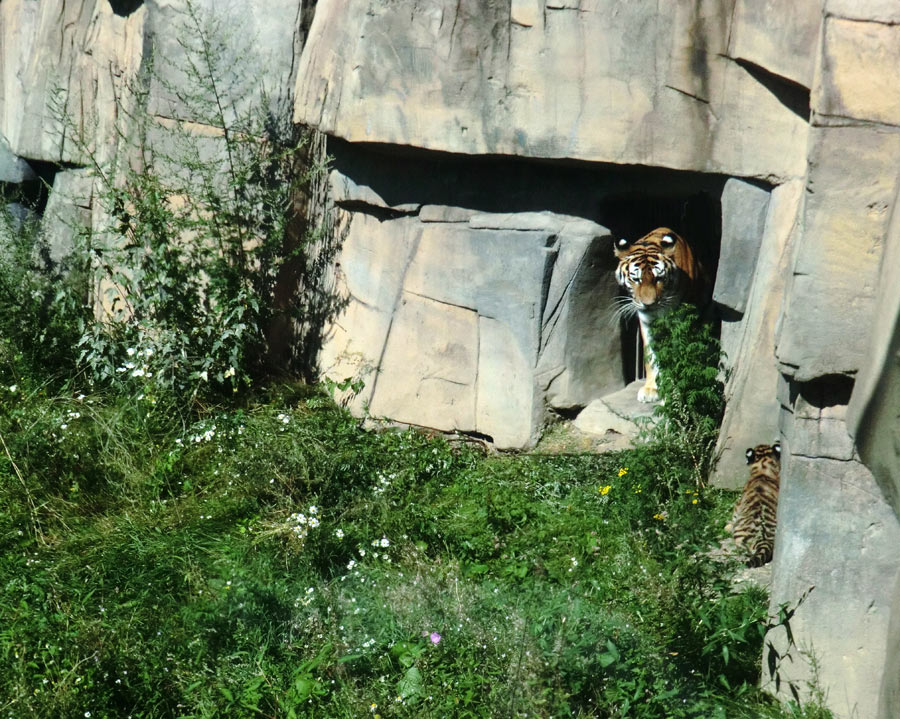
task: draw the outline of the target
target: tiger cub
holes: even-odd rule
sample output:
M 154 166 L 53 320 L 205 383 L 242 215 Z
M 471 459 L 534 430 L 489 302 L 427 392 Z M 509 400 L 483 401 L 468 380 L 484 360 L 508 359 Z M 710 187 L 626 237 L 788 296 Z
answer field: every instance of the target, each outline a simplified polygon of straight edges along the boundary
M 735 508 L 730 525 L 736 543 L 748 556 L 748 565 L 755 568 L 772 560 L 776 525 L 776 516 L 780 479 L 780 444 L 771 445 L 759 445 L 746 451 L 747 462 L 750 466 L 750 477 Z
M 630 317 L 637 313 L 644 347 L 646 378 L 636 397 L 641 402 L 655 402 L 659 399 L 657 383 L 658 364 L 651 347 L 650 325 L 657 316 L 686 299 L 698 301 L 703 281 L 703 271 L 690 246 L 680 235 L 665 227 L 659 227 L 633 243 L 623 238 L 614 243 L 614 253 L 619 262 L 615 275 L 617 282 L 627 292 L 627 297 L 621 298 L 618 316 Z

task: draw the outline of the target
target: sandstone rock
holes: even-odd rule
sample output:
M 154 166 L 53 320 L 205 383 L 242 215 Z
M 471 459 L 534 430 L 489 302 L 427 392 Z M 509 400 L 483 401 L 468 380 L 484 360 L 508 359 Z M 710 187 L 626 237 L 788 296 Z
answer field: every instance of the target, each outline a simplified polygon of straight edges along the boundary
M 812 85 L 815 62 L 815 53 L 822 17 L 822 0 L 801 0 L 777 6 L 748 0 L 737 0 L 734 5 L 734 13 L 728 51 L 730 57 L 746 61 L 807 88 Z
M 13 154 L 10 150 L 8 144 L 0 133 L 0 183 L 14 183 L 16 184 L 35 179 L 35 174 L 27 162 L 23 159 Z
M 359 395 L 350 399 L 350 408 L 361 414 L 370 403 L 377 376 L 376 371 L 381 363 L 388 334 L 401 293 L 404 274 L 419 237 L 420 228 L 418 223 L 408 218 L 400 218 L 384 223 L 373 216 L 358 212 L 353 214 L 343 245 L 339 261 L 339 293 L 347 299 L 348 304 L 329 329 L 319 360 L 322 373 L 339 383 L 348 378 L 364 380 L 366 386 Z
M 752 281 L 744 315 L 737 321 L 722 321 L 722 339 L 729 376 L 725 387 L 726 409 L 715 452 L 718 459 L 710 482 L 716 486 L 735 489 L 742 488 L 748 477 L 744 453 L 746 448 L 778 439 L 779 404 L 777 396 L 779 374 L 774 352 L 776 326 L 790 272 L 790 262 L 796 236 L 794 230 L 800 211 L 804 187 L 800 180 L 773 189 L 768 207 L 758 258 L 752 271 Z
M 85 231 L 92 226 L 92 210 L 93 178 L 90 172 L 85 170 L 70 170 L 57 173 L 54 178 L 53 186 L 45 213 L 45 220 L 42 226 L 42 232 L 49 249 L 51 259 L 58 264 L 69 258 L 74 246 L 74 237 L 76 233 Z
M 478 346 L 478 375 L 476 389 L 476 407 L 475 430 L 493 438 L 495 446 L 502 448 L 516 448 L 532 446 L 539 438 L 543 417 L 543 408 L 536 385 L 532 361 L 526 356 L 508 324 L 482 315 L 479 319 Z
M 425 205 L 421 207 L 418 215 L 421 222 L 463 222 L 468 223 L 472 216 L 477 213 L 472 210 L 458 207 L 433 205 Z
M 298 76 L 295 119 L 351 141 L 401 144 L 465 154 L 507 154 L 549 158 L 572 157 L 589 160 L 707 170 L 767 178 L 797 177 L 803 173 L 806 123 L 745 69 L 711 51 L 709 71 L 703 78 L 709 97 L 695 91 L 694 70 L 686 66 L 669 70 L 670 56 L 677 62 L 691 36 L 677 31 L 691 20 L 680 5 L 654 7 L 652 14 L 639 3 L 618 4 L 608 0 L 584 7 L 558 2 L 540 18 L 529 3 L 516 3 L 511 14 L 506 6 L 444 1 L 426 5 L 410 0 L 388 4 L 367 0 L 340 0 L 318 8 Z M 727 20 L 728 12 L 719 8 L 714 14 Z M 723 44 L 727 38 L 727 27 L 719 33 Z
M 116 98 L 122 96 L 128 83 L 136 76 L 142 56 L 146 9 L 142 8 L 127 17 L 116 15 L 109 3 L 101 0 L 80 0 L 57 7 L 54 3 L 37 3 L 24 0 L 9 0 L 0 7 L 0 25 L 3 29 L 0 66 L 0 133 L 6 137 L 13 152 L 24 158 L 55 162 L 82 162 L 86 159 L 74 137 L 81 136 L 101 161 L 111 158 L 116 146 L 117 137 L 114 131 L 117 115 L 114 109 Z
M 591 402 L 581 411 L 573 422 L 574 427 L 584 433 L 599 436 L 604 436 L 611 432 L 620 435 L 615 448 L 622 449 L 633 445 L 654 415 L 655 405 L 637 402 L 637 391 L 643 384 L 643 380 L 637 380 L 624 388 Z
M 415 216 L 391 216 L 383 219 L 355 210 L 339 260 L 348 306 L 333 326 L 322 353 L 322 368 L 336 382 L 348 377 L 366 377 L 367 387 L 350 405 L 360 414 L 368 404 L 373 415 L 444 430 L 474 431 L 491 437 L 499 448 L 519 448 L 533 445 L 538 438 L 546 403 L 565 407 L 621 384 L 618 327 L 609 321 L 615 289 L 608 230 L 589 221 L 546 213 L 470 214 L 466 224 L 455 220 L 468 213 L 459 207 L 429 210 L 425 221 Z M 453 378 L 452 363 L 457 355 L 473 365 L 465 379 Z
M 559 237 L 555 262 L 547 292 L 541 333 L 542 345 L 536 371 L 549 406 L 558 409 L 569 409 L 582 406 L 621 387 L 624 375 L 620 332 L 612 299 L 619 291 L 613 275 L 616 263 L 611 250 L 611 239 L 603 228 L 595 227 L 571 236 L 566 229 Z M 567 223 L 566 228 L 577 227 L 577 224 Z
M 825 0 L 824 6 L 825 16 L 833 15 L 842 18 L 878 22 L 888 24 L 895 24 L 900 22 L 900 7 L 892 0 Z
M 875 476 L 883 493 L 900 517 L 900 212 L 895 198 L 881 268 L 875 305 L 878 310 L 870 323 L 868 340 L 865 345 L 869 351 L 855 383 L 848 413 L 848 425 L 863 460 Z
M 153 115 L 215 126 L 234 124 L 242 115 L 266 102 L 274 117 L 282 116 L 294 82 L 303 0 L 254 0 L 238 4 L 217 2 L 213 0 L 192 0 L 190 11 L 184 0 L 149 0 L 148 35 L 158 60 L 151 81 L 148 111 Z M 212 94 L 200 95 L 205 85 L 188 76 L 187 47 L 194 54 L 199 53 L 201 36 L 206 37 L 215 54 L 210 63 L 218 85 L 223 119 L 197 111 L 203 104 L 214 109 L 218 103 Z M 206 66 L 199 64 L 202 72 Z
M 900 125 L 900 96 L 897 92 L 895 72 L 900 62 L 900 26 L 873 22 L 852 21 L 832 17 L 826 19 L 824 26 L 822 68 L 812 95 L 813 107 L 821 114 L 896 125 Z
M 713 298 L 715 302 L 737 312 L 743 313 L 746 308 L 749 291 L 753 278 L 765 226 L 769 194 L 767 189 L 733 178 L 726 182 L 721 198 L 722 212 L 722 250 L 720 255 Z
M 814 676 L 809 659 L 803 652 L 811 652 L 818 664 L 817 681 L 828 693 L 828 704 L 838 718 L 875 717 L 884 670 L 884 662 L 898 560 L 897 551 L 900 534 L 896 516 L 877 491 L 877 486 L 868 470 L 857 462 L 800 456 L 815 447 L 794 447 L 789 439 L 783 445 L 782 484 L 779 501 L 770 612 L 775 613 L 783 602 L 793 607 L 810 587 L 816 587 L 791 620 L 791 628 L 798 645 L 781 665 L 782 695 L 789 698 L 787 682 L 794 681 L 804 696 Z M 766 636 L 781 654 L 789 648 L 783 630 L 777 628 Z M 764 661 L 764 679 L 768 679 Z
M 873 126 L 827 126 L 814 129 L 810 149 L 810 166 L 802 223 L 802 231 L 777 344 L 777 356 L 783 370 L 801 382 L 832 374 L 853 374 L 860 368 L 866 355 L 867 328 L 875 310 L 874 297 L 882 245 L 888 222 L 888 210 L 895 196 L 897 178 L 895 157 L 900 156 L 900 134 L 890 129 Z
M 385 417 L 406 423 L 441 429 L 473 430 L 476 426 L 476 383 L 478 368 L 478 316 L 475 311 L 404 292 L 393 319 L 374 386 L 370 410 L 375 417 Z

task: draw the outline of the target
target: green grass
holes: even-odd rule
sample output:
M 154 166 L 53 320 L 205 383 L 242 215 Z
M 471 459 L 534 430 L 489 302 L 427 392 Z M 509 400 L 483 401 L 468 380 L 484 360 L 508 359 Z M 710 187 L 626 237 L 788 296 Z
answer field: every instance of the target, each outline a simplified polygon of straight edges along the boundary
M 22 384 L 0 390 L 0 431 L 6 446 L 0 458 L 0 657 L 0 717 L 366 717 L 819 717 L 819 709 L 781 709 L 757 691 L 767 599 L 758 588 L 733 594 L 728 580 L 735 567 L 704 556 L 719 538 L 734 495 L 696 488 L 688 456 L 674 442 L 616 454 L 567 457 L 493 456 L 411 432 L 368 433 L 316 389 L 283 386 L 226 409 L 207 408 L 193 424 L 182 425 L 170 408 L 113 395 L 45 394 Z

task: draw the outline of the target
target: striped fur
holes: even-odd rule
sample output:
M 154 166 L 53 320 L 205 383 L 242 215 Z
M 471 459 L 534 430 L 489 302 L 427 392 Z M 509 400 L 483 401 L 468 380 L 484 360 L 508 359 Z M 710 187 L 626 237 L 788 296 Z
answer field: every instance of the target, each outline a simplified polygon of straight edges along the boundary
M 760 566 L 770 561 L 773 555 L 776 523 L 776 516 L 780 479 L 780 444 L 759 445 L 746 451 L 747 461 L 750 466 L 750 477 L 735 508 L 731 523 L 735 543 L 748 555 L 748 565 L 752 567 Z
M 621 238 L 615 243 L 614 252 L 619 261 L 616 271 L 617 282 L 627 293 L 627 297 L 621 298 L 616 317 L 638 316 L 644 347 L 646 377 L 644 386 L 639 390 L 638 399 L 643 402 L 653 402 L 659 400 L 656 380 L 658 369 L 656 359 L 651 348 L 650 328 L 654 317 L 687 299 L 697 301 L 702 280 L 702 268 L 685 240 L 669 228 L 660 227 L 633 243 Z

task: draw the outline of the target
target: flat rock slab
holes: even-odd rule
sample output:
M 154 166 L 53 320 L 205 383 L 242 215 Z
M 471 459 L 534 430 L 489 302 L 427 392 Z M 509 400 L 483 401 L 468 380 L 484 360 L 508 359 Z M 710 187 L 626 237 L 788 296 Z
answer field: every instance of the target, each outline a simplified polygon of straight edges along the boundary
M 586 434 L 604 436 L 611 432 L 621 435 L 621 440 L 616 442 L 616 449 L 631 447 L 640 433 L 643 424 L 652 421 L 656 403 L 642 403 L 637 400 L 638 389 L 642 386 L 644 380 L 637 380 L 622 389 L 591 402 L 582 410 L 573 422 L 573 427 Z

